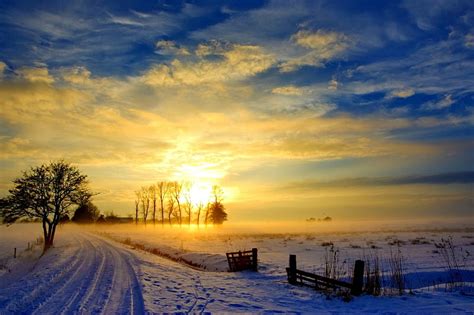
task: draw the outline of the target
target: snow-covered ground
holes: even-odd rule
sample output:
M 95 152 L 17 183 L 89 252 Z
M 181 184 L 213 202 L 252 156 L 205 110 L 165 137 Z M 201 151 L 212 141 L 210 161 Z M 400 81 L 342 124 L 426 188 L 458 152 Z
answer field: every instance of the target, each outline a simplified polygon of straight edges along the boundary
M 8 257 L 12 252 L 12 247 L 25 244 L 16 259 L 8 258 L 0 278 L 0 313 L 101 313 L 223 312 L 240 312 L 373 313 L 465 313 L 474 312 L 474 293 L 472 289 L 474 265 L 472 255 L 462 260 L 466 285 L 463 289 L 448 290 L 442 285 L 432 286 L 433 282 L 441 283 L 445 273 L 443 259 L 436 252 L 435 242 L 450 235 L 457 247 L 474 253 L 473 233 L 468 231 L 448 231 L 353 233 L 283 233 L 279 230 L 272 233 L 237 233 L 223 229 L 208 229 L 197 232 L 188 230 L 115 226 L 95 228 L 62 227 L 59 231 L 55 247 L 40 259 L 41 248 L 36 247 L 29 251 L 25 250 L 27 242 L 33 242 L 40 233 L 40 227 L 33 224 L 23 224 L 9 227 L 0 226 L 0 257 Z M 415 293 L 402 296 L 358 297 L 347 303 L 336 297 L 329 298 L 308 288 L 292 286 L 287 283 L 284 269 L 287 265 L 289 252 L 297 255 L 299 268 L 321 273 L 324 254 L 328 247 L 321 244 L 325 242 L 332 242 L 348 260 L 367 257 L 370 253 L 377 252 L 383 257 L 396 245 L 388 245 L 395 239 L 400 241 L 409 282 Z M 259 249 L 260 273 L 248 272 L 235 273 L 198 270 L 112 239 L 145 245 L 145 249 L 160 249 L 171 255 L 184 255 L 186 259 L 199 261 L 208 270 L 226 265 L 224 252 L 255 247 Z

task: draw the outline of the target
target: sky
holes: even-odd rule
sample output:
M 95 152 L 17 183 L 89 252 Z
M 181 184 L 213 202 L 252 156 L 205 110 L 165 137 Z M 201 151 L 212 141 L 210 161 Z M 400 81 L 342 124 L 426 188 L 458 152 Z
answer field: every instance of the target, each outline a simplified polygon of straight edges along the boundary
M 230 220 L 241 221 L 301 220 L 329 215 L 335 219 L 465 217 L 472 219 L 474 206 L 474 2 L 448 0 L 408 1 L 17 1 L 0 1 L 0 195 L 6 195 L 13 179 L 30 167 L 61 159 L 79 167 L 88 177 L 99 209 L 125 215 L 134 212 L 134 192 L 142 186 L 165 180 L 187 180 L 200 187 L 201 194 L 214 183 L 222 186 Z

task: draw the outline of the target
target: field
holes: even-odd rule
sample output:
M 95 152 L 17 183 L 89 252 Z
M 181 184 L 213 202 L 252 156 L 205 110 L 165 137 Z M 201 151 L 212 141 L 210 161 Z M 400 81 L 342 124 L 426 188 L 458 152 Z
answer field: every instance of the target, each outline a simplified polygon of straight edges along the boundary
M 39 226 L 31 223 L 0 228 L 2 269 L 0 279 L 0 311 L 53 310 L 66 300 L 70 300 L 65 289 L 43 299 L 26 293 L 21 300 L 29 306 L 13 301 L 18 298 L 10 292 L 17 282 L 26 287 L 38 287 L 38 282 L 27 274 L 40 274 L 41 264 L 48 265 L 48 269 L 56 270 L 66 263 L 83 256 L 90 261 L 90 286 L 81 278 L 66 281 L 73 287 L 83 287 L 83 297 L 77 299 L 77 311 L 92 310 L 100 300 L 91 300 L 88 292 L 101 286 L 108 310 L 117 310 L 118 297 L 113 298 L 109 283 L 116 283 L 118 275 L 125 273 L 135 276 L 138 284 L 134 291 L 138 299 L 128 306 L 130 311 L 169 312 L 179 311 L 188 312 L 216 311 L 259 312 L 267 311 L 282 312 L 294 311 L 301 312 L 385 312 L 394 308 L 399 312 L 458 312 L 474 311 L 474 232 L 468 228 L 448 228 L 429 229 L 425 227 L 390 229 L 385 227 L 380 230 L 349 232 L 343 229 L 336 231 L 315 225 L 300 231 L 293 229 L 284 230 L 274 226 L 259 230 L 236 226 L 217 228 L 173 228 L 149 225 L 112 225 L 80 227 L 70 225 L 61 227 L 55 248 L 39 259 L 40 249 L 38 245 L 31 251 L 25 250 L 28 242 L 34 242 L 40 231 Z M 370 261 L 378 256 L 382 271 L 382 296 L 363 295 L 346 302 L 345 298 L 332 293 L 323 293 L 287 284 L 285 268 L 288 264 L 288 254 L 297 254 L 298 269 L 324 274 L 327 262 L 336 263 L 340 279 L 349 281 L 355 258 Z M 254 248 L 259 249 L 259 273 L 248 272 L 228 273 L 225 252 Z M 404 294 L 400 297 L 391 279 L 390 264 L 394 256 L 401 258 L 405 284 Z M 100 276 L 96 275 L 111 269 L 119 269 L 116 273 Z M 18 259 L 11 258 L 14 245 L 18 248 Z M 84 274 L 88 274 L 86 267 L 79 265 Z M 456 263 L 448 262 L 446 258 L 455 259 Z M 452 280 L 453 271 L 459 277 Z M 58 278 L 57 283 L 67 288 Z M 453 252 L 454 256 L 442 255 Z M 130 289 L 125 285 L 124 292 Z

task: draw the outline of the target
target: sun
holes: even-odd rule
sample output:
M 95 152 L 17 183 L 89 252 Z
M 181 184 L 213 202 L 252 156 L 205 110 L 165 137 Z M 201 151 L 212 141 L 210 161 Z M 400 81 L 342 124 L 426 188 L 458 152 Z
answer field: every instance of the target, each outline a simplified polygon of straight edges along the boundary
M 191 199 L 193 203 L 197 205 L 200 204 L 204 205 L 207 204 L 211 199 L 212 185 L 213 184 L 204 182 L 204 183 L 201 182 L 197 183 L 195 182 L 191 184 L 190 193 Z
M 187 164 L 181 165 L 175 174 L 176 177 L 188 183 L 189 183 L 189 192 L 192 203 L 196 205 L 202 204 L 205 205 L 211 200 L 212 186 L 218 184 L 219 179 L 223 177 L 224 173 L 218 169 L 215 165 L 208 163 L 202 163 L 193 165 Z

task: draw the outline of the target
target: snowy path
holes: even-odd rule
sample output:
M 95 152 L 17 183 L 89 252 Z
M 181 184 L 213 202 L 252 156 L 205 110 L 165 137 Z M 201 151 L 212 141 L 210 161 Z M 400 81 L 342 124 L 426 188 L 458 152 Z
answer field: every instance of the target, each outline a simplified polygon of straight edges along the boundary
M 63 314 L 78 313 L 128 313 L 142 314 L 144 310 L 141 288 L 132 265 L 135 257 L 127 251 L 114 246 L 106 241 L 91 235 L 75 233 L 72 241 L 65 246 L 60 245 L 49 252 L 44 256 L 23 276 L 12 281 L 5 277 L 0 284 L 0 313 L 27 313 L 42 314 L 63 312 Z

